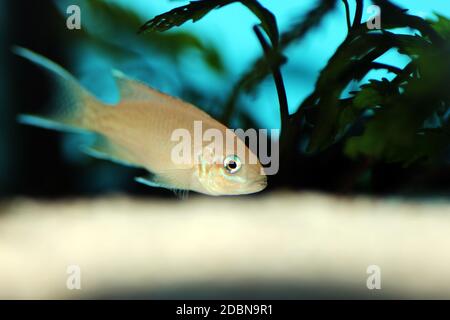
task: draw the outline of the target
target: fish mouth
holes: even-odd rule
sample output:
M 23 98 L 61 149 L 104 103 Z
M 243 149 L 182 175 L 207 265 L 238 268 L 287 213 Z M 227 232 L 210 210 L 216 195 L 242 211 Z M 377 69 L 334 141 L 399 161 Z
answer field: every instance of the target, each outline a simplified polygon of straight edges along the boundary
M 239 189 L 229 193 L 225 193 L 221 195 L 245 195 L 252 194 L 260 192 L 266 188 L 267 186 L 267 182 L 268 181 L 264 180 L 263 181 L 247 185 L 247 187 L 243 189 Z
M 257 184 L 259 190 L 257 192 L 264 190 L 267 186 L 268 185 L 267 180 L 268 179 L 264 179 L 263 181 Z

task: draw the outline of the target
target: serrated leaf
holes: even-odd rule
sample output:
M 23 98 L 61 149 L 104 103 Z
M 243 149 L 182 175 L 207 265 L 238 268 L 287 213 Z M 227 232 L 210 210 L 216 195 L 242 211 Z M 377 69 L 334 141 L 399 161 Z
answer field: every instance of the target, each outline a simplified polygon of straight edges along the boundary
M 291 44 L 295 41 L 297 41 L 304 37 L 308 32 L 319 24 L 324 16 L 333 10 L 336 6 L 337 0 L 321 0 L 315 7 L 311 9 L 308 13 L 292 26 L 289 30 L 282 34 L 281 39 L 281 46 L 285 47 Z
M 135 30 L 142 23 L 142 19 L 134 11 L 115 3 L 108 2 L 101 0 L 90 0 L 85 2 L 85 8 L 87 12 L 95 12 L 95 23 L 92 24 L 93 19 L 86 18 L 83 28 L 73 35 L 84 41 L 88 41 L 91 45 L 97 47 L 110 54 L 119 57 L 132 57 L 136 54 L 135 47 L 142 47 L 163 53 L 175 61 L 188 50 L 197 50 L 203 58 L 203 61 L 215 71 L 222 74 L 225 70 L 225 66 L 217 49 L 211 44 L 207 43 L 192 33 L 184 31 L 180 31 L 169 33 L 151 33 L 141 37 L 135 36 Z M 102 28 L 95 27 L 101 22 Z
M 234 0 L 200 0 L 198 1 L 191 1 L 189 4 L 175 8 L 169 11 L 154 17 L 141 26 L 139 32 L 146 32 L 157 31 L 162 32 L 183 24 L 190 20 L 196 22 L 207 14 L 212 10 L 221 7 L 236 1 Z
M 357 94 L 353 100 L 353 103 L 357 110 L 358 109 L 364 109 L 377 106 L 381 103 L 382 99 L 381 95 L 378 92 L 378 91 L 373 88 L 367 88 L 362 90 Z
M 448 41 L 450 40 L 450 19 L 438 14 L 434 14 L 437 16 L 438 20 L 436 21 L 430 21 L 431 24 L 433 29 L 442 37 Z
M 429 22 L 420 17 L 412 15 L 407 14 L 405 10 L 399 7 L 388 0 L 373 0 L 373 3 L 378 6 L 379 6 L 382 13 L 382 29 L 400 28 L 407 27 L 420 31 L 422 35 L 427 37 L 433 42 L 437 44 L 442 44 L 443 40 L 435 30 L 431 26 Z
M 191 20 L 195 22 L 207 15 L 212 10 L 220 8 L 235 2 L 240 2 L 255 14 L 259 19 L 263 28 L 271 40 L 273 46 L 276 47 L 278 44 L 278 29 L 275 17 L 271 12 L 264 7 L 256 0 L 199 0 L 195 1 L 191 1 L 189 4 L 175 8 L 165 13 L 158 15 L 141 26 L 138 32 L 144 32 L 157 31 L 161 32 L 166 31 L 174 27 L 179 26 Z

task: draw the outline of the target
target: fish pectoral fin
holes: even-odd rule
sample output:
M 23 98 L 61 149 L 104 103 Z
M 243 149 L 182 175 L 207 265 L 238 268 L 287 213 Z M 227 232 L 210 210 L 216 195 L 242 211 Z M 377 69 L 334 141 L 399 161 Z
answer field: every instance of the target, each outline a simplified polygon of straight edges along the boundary
M 85 145 L 81 147 L 82 151 L 92 157 L 104 160 L 108 160 L 125 166 L 141 168 L 141 166 L 135 163 L 131 158 L 127 151 L 121 147 L 113 143 L 108 139 L 102 135 L 98 135 L 93 145 Z

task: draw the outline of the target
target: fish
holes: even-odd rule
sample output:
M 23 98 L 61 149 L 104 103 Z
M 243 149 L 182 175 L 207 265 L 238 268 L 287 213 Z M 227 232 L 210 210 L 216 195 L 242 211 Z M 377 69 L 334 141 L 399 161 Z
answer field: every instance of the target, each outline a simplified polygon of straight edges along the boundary
M 14 47 L 13 52 L 41 67 L 48 72 L 55 85 L 49 112 L 44 115 L 22 114 L 17 117 L 20 123 L 52 130 L 75 132 L 89 132 L 95 135 L 94 144 L 79 146 L 82 151 L 93 157 L 115 162 L 123 165 L 146 169 L 147 175 L 134 178 L 138 182 L 151 187 L 159 187 L 172 190 L 183 198 L 190 191 L 213 196 L 250 194 L 262 191 L 267 185 L 267 178 L 263 167 L 253 151 L 245 145 L 244 141 L 224 125 L 196 106 L 156 90 L 142 82 L 131 78 L 117 70 L 112 70 L 112 75 L 116 83 L 120 97 L 119 102 L 113 105 L 103 103 L 79 83 L 71 74 L 58 64 L 26 48 Z M 180 162 L 173 159 L 174 151 L 180 143 L 180 139 L 174 139 L 173 135 L 178 129 L 193 136 L 199 123 L 205 131 L 212 129 L 224 136 L 231 137 L 233 144 L 225 144 L 220 148 L 211 147 L 210 141 L 202 141 L 195 147 L 192 141 L 184 155 L 189 161 Z M 244 155 L 238 151 L 244 149 Z

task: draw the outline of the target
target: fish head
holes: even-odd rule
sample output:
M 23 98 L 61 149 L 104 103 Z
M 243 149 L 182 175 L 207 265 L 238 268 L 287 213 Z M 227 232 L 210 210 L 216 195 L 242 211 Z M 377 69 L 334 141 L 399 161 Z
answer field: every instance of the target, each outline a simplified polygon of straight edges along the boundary
M 203 193 L 211 195 L 239 195 L 255 193 L 263 190 L 267 185 L 267 177 L 262 166 L 257 157 L 251 150 L 247 148 L 243 142 L 238 142 L 238 146 L 226 149 L 220 155 L 214 154 L 214 161 L 206 161 L 200 162 L 197 176 L 200 183 L 204 190 Z

